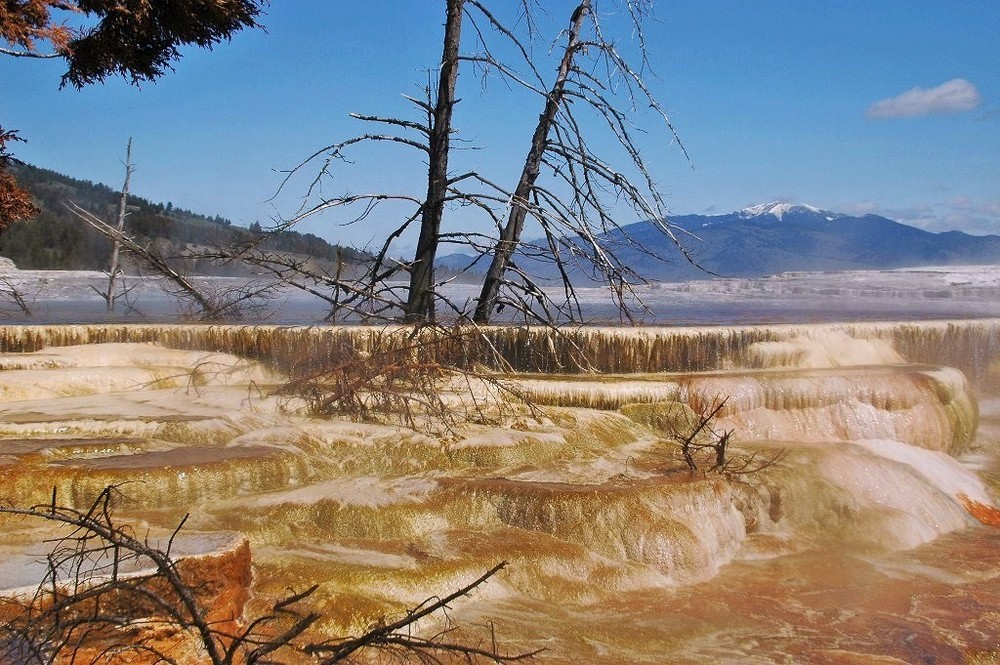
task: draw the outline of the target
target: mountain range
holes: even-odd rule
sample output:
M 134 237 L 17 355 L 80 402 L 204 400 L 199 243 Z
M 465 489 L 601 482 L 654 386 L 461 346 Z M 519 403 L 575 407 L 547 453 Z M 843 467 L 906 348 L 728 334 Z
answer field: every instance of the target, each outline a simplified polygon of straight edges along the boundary
M 753 206 L 724 215 L 683 215 L 669 218 L 679 242 L 698 264 L 694 266 L 653 222 L 635 222 L 603 237 L 604 245 L 615 248 L 620 261 L 647 279 L 658 281 L 683 281 L 713 277 L 758 277 L 793 271 L 876 270 L 937 265 L 1000 265 L 1000 235 L 973 236 L 959 231 L 932 233 L 876 215 L 852 216 L 809 206 L 775 202 Z M 72 200 L 96 215 L 111 218 L 119 197 L 111 188 L 28 165 L 19 165 L 13 171 L 21 186 L 31 192 L 42 211 L 35 221 L 13 226 L 0 237 L 0 255 L 13 260 L 18 267 L 28 269 L 102 269 L 108 253 L 108 242 L 69 213 L 63 202 Z M 220 245 L 249 237 L 253 232 L 231 224 L 227 221 L 130 196 L 126 230 L 159 244 L 165 256 L 177 256 L 190 247 Z M 329 263 L 342 259 L 353 264 L 371 258 L 356 249 L 335 246 L 314 235 L 284 232 L 268 240 L 270 249 Z M 516 259 L 520 266 L 540 279 L 558 277 L 553 266 L 521 256 Z M 474 261 L 472 256 L 454 254 L 439 258 L 438 265 L 445 270 L 463 271 Z M 482 258 L 470 271 L 456 278 L 474 282 L 489 264 Z M 191 265 L 192 272 L 223 274 L 233 266 Z M 573 270 L 570 275 L 579 282 L 586 282 L 585 270 Z
M 648 279 L 660 281 L 682 281 L 720 276 L 729 277 L 758 277 L 792 271 L 876 270 L 937 265 L 971 265 L 1000 264 L 1000 235 L 973 236 L 959 231 L 932 233 L 876 215 L 853 216 L 819 209 L 811 206 L 775 202 L 753 206 L 725 215 L 686 215 L 669 218 L 680 242 L 699 265 L 692 265 L 669 239 L 651 222 L 639 222 L 623 227 L 619 232 L 605 236 L 606 243 L 617 248 L 620 260 Z M 649 252 L 621 242 L 623 234 Z M 551 268 L 539 265 L 540 277 L 550 277 Z

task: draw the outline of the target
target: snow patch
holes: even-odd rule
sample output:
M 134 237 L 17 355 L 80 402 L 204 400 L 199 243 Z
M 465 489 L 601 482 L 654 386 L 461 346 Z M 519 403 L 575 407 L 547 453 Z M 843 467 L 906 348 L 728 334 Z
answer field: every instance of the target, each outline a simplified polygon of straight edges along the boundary
M 819 209 L 813 206 L 804 204 L 794 204 L 779 202 L 771 202 L 748 207 L 736 212 L 737 216 L 744 219 L 752 219 L 770 215 L 776 217 L 780 222 L 786 214 L 808 214 L 821 215 L 828 221 L 832 221 L 840 215 Z

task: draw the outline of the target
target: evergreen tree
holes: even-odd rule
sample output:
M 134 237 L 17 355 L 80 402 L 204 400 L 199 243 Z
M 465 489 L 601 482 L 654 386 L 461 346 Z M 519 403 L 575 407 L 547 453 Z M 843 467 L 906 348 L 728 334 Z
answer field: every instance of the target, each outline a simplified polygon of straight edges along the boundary
M 165 0 L 123 3 L 117 0 L 3 0 L 0 4 L 0 55 L 24 58 L 63 58 L 69 66 L 61 81 L 61 86 L 70 85 L 80 88 L 118 74 L 133 84 L 154 80 L 163 75 L 180 55 L 179 48 L 186 45 L 208 47 L 228 39 L 243 28 L 256 27 L 263 0 Z M 24 191 L 17 188 L 9 172 L 13 157 L 6 151 L 6 143 L 17 138 L 14 133 L 0 126 L 0 233 L 12 223 L 32 216 L 31 202 Z M 41 50 L 44 44 L 51 50 Z

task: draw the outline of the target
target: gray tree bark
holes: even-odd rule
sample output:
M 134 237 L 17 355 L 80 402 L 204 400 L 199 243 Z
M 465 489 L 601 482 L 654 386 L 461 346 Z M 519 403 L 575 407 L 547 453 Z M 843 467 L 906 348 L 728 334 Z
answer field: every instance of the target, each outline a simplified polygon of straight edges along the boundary
M 108 312 L 114 312 L 117 298 L 115 291 L 117 279 L 120 272 L 119 259 L 121 244 L 120 237 L 123 233 L 126 214 L 126 204 L 129 193 L 130 179 L 134 169 L 131 160 L 132 137 L 128 141 L 125 165 L 126 173 L 117 212 L 116 228 L 119 235 L 112 239 L 112 252 L 110 258 L 108 272 L 108 286 L 105 296 Z
M 434 290 L 434 267 L 448 186 L 448 163 L 453 109 L 456 102 L 455 92 L 459 69 L 459 50 L 463 13 L 464 0 L 448 0 L 443 53 L 440 69 L 438 87 L 429 140 L 428 185 L 427 194 L 421 216 L 420 233 L 413 263 L 410 269 L 410 284 L 404 316 L 405 321 L 414 322 L 433 321 L 435 305 Z
M 580 43 L 580 32 L 586 16 L 591 10 L 591 0 L 584 0 L 573 13 L 566 46 L 558 70 L 557 78 L 547 96 L 545 107 L 536 126 L 519 180 L 512 197 L 509 216 L 494 250 L 493 259 L 485 277 L 474 315 L 474 322 L 481 324 L 488 323 L 498 300 L 503 277 L 520 240 L 528 210 L 527 202 L 538 178 L 550 131 L 564 97 L 566 80 L 570 74 L 574 58 Z

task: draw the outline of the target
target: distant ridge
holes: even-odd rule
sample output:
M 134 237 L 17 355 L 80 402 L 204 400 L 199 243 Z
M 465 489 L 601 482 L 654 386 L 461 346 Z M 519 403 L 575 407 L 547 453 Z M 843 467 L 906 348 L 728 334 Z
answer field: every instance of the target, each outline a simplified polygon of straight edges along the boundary
M 25 164 L 15 166 L 12 171 L 21 186 L 31 193 L 42 211 L 36 219 L 14 225 L 0 236 L 0 256 L 10 259 L 20 269 L 60 269 L 103 270 L 106 266 L 110 244 L 106 239 L 69 212 L 64 203 L 71 200 L 83 208 L 106 220 L 114 219 L 120 194 L 108 186 L 74 178 L 54 171 Z M 126 230 L 130 235 L 155 243 L 165 257 L 182 255 L 191 248 L 222 246 L 251 239 L 254 233 L 218 216 L 213 217 L 174 207 L 172 203 L 154 203 L 137 196 L 129 196 Z M 340 258 L 349 263 L 365 261 L 368 255 L 351 248 L 339 247 L 311 234 L 287 231 L 270 237 L 265 246 L 269 250 L 308 259 L 322 265 L 333 264 Z M 223 264 L 201 261 L 185 263 L 185 268 L 194 274 L 249 275 L 249 269 L 234 262 Z
M 770 202 L 722 215 L 688 215 L 673 217 L 669 220 L 678 230 L 674 233 L 703 270 L 687 261 L 678 249 L 650 222 L 637 222 L 605 236 L 606 245 L 616 247 L 620 261 L 647 278 L 658 281 L 682 281 L 722 277 L 760 277 L 793 271 L 883 270 L 908 267 L 1000 264 L 1000 235 L 973 236 L 959 231 L 932 233 L 876 215 L 853 216 L 808 205 Z M 540 278 L 556 279 L 557 275 L 551 266 L 523 255 L 518 265 Z M 470 258 L 455 255 L 441 259 L 443 264 L 456 268 Z M 583 269 L 573 274 L 578 280 L 585 279 Z M 635 243 L 661 258 L 636 248 Z M 537 246 L 546 247 L 545 241 L 537 241 Z M 625 234 L 631 242 L 624 242 Z
M 973 265 L 1000 264 L 1000 235 L 974 236 L 958 231 L 932 233 L 876 215 L 856 217 L 811 206 L 772 202 L 717 216 L 691 215 L 672 217 L 670 222 L 683 230 L 678 237 L 702 268 L 720 276 L 759 277 L 790 271 L 876 270 L 937 265 Z M 677 249 L 648 222 L 640 222 L 624 227 L 623 231 L 631 238 L 666 260 L 659 260 L 623 246 L 626 263 L 648 278 L 663 281 L 675 281 L 712 277 L 686 261 Z

